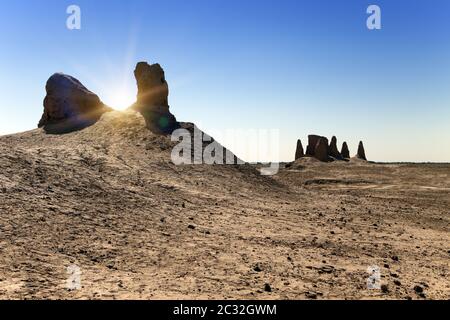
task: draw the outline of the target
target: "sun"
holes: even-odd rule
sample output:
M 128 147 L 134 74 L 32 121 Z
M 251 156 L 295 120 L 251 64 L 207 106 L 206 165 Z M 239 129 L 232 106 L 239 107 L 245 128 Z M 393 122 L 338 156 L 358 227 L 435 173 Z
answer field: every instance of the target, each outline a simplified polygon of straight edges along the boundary
M 124 110 L 126 109 L 136 102 L 136 94 L 132 92 L 131 93 L 131 90 L 122 89 L 118 89 L 120 90 L 115 90 L 110 93 L 106 98 L 105 96 L 105 103 L 112 108 L 116 110 Z

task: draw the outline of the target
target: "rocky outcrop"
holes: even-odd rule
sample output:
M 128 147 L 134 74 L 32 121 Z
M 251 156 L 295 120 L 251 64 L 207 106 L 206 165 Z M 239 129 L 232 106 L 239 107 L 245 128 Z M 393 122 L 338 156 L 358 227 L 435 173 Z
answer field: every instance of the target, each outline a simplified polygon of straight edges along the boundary
M 321 161 L 329 161 L 328 148 L 328 140 L 326 137 L 315 135 L 309 135 L 308 138 L 308 144 L 306 154 L 306 156 L 313 157 Z M 326 146 L 324 149 L 324 145 Z
M 318 140 L 314 150 L 314 157 L 319 160 L 323 162 L 327 162 L 329 161 L 328 148 L 328 139 L 324 137 L 320 137 Z
M 343 143 L 341 151 L 340 153 L 337 147 L 337 138 L 333 136 L 328 146 L 328 139 L 325 137 L 317 135 L 308 135 L 308 144 L 305 156 L 308 157 L 312 157 L 324 162 L 334 161 L 335 160 L 344 161 L 348 161 L 350 158 L 350 154 L 348 146 L 346 142 Z M 364 147 L 361 141 L 358 148 L 358 154 L 354 157 L 358 159 L 367 160 L 366 157 Z M 296 161 L 299 155 L 299 143 L 301 147 L 301 143 L 299 139 L 297 144 Z M 326 151 L 324 145 L 326 144 Z
M 322 137 L 317 135 L 309 135 L 308 138 L 308 144 L 306 152 L 307 157 L 308 156 L 314 156 L 315 154 L 315 149 L 318 142 Z
M 159 64 L 150 65 L 146 62 L 139 62 L 134 72 L 137 83 L 138 89 L 137 101 L 131 108 L 141 113 L 144 117 L 148 128 L 155 133 L 170 134 L 180 126 L 175 117 L 169 110 L 168 100 L 169 90 L 167 80 L 166 82 L 164 71 Z
M 100 101 L 98 96 L 91 92 L 79 81 L 73 77 L 60 73 L 56 73 L 49 78 L 46 85 L 46 96 L 44 100 L 44 112 L 38 125 L 39 128 L 43 128 L 48 133 L 57 134 L 68 133 L 73 131 L 80 130 L 93 124 L 100 118 L 103 113 L 110 111 L 112 110 Z
M 297 142 L 297 144 L 295 156 L 295 160 L 299 159 L 303 157 L 304 157 L 304 151 L 300 138 Z
M 360 141 L 358 146 L 358 150 L 357 153 L 356 158 L 364 160 L 367 160 L 364 148 L 363 142 L 361 141 Z
M 341 150 L 341 154 L 344 159 L 348 159 L 350 158 L 350 154 L 348 146 L 346 142 L 343 142 L 342 148 Z
M 329 149 L 328 143 L 328 139 L 325 137 L 317 135 L 309 135 L 308 138 L 308 144 L 306 152 L 306 156 L 313 157 L 321 161 L 329 161 L 328 149 Z M 324 147 L 325 144 L 325 149 Z
M 341 154 L 338 150 L 337 145 L 337 138 L 334 136 L 333 136 L 330 142 L 330 144 L 328 150 L 328 155 L 332 157 L 337 160 L 343 160 L 343 156 Z

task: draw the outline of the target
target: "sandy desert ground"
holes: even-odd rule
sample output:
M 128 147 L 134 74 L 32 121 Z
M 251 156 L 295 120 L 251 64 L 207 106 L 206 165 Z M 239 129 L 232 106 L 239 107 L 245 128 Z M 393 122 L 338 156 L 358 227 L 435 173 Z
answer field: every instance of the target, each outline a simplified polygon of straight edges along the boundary
M 104 115 L 97 124 L 81 131 L 64 135 L 47 135 L 40 129 L 0 138 L 0 299 L 310 299 L 450 299 L 450 164 L 379 164 L 357 161 L 323 164 L 308 158 L 298 160 L 273 177 L 261 176 L 253 166 L 207 165 L 175 166 L 170 159 L 171 146 L 170 137 L 158 136 L 145 129 L 144 119 L 135 112 L 112 112 Z M 67 266 L 79 265 L 81 273 L 81 290 L 67 290 Z M 368 266 L 380 266 L 382 290 L 367 290 Z

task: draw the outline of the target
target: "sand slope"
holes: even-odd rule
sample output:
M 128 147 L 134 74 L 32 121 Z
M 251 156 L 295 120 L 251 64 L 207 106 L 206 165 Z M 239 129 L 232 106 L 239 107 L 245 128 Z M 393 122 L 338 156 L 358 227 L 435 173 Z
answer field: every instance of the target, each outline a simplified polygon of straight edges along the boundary
M 175 166 L 170 162 L 171 138 L 154 135 L 145 129 L 143 117 L 133 112 L 110 112 L 95 125 L 79 132 L 58 136 L 45 135 L 40 129 L 0 138 L 0 298 L 102 299 L 221 298 L 279 299 L 390 298 L 421 298 L 413 287 L 421 286 L 425 298 L 450 299 L 449 267 L 450 255 L 450 165 L 384 165 L 361 162 L 324 164 L 302 159 L 273 178 L 260 176 L 256 169 L 248 165 L 236 166 Z M 381 283 L 387 285 L 387 291 L 366 289 L 367 269 L 372 264 L 381 268 Z M 80 266 L 82 289 L 73 291 L 66 289 L 67 267 L 73 264 Z

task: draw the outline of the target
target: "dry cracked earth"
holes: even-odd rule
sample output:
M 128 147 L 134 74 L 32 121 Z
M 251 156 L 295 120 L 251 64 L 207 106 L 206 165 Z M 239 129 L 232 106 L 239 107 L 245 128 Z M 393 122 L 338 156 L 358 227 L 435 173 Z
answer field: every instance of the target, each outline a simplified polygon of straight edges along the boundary
M 81 131 L 64 135 L 47 135 L 40 129 L 0 138 L 0 298 L 5 299 L 450 299 L 449 265 L 450 259 L 450 164 L 380 164 L 357 161 L 324 164 L 306 158 L 289 165 L 273 177 L 262 176 L 254 166 L 208 165 L 176 166 L 170 160 L 172 144 L 169 137 L 155 135 L 146 129 L 143 118 L 135 112 L 112 112 L 104 115 L 97 124 Z M 71 275 L 66 268 L 75 265 L 81 269 L 81 288 L 72 291 L 66 284 Z M 368 266 L 379 266 L 381 288 L 368 290 Z

